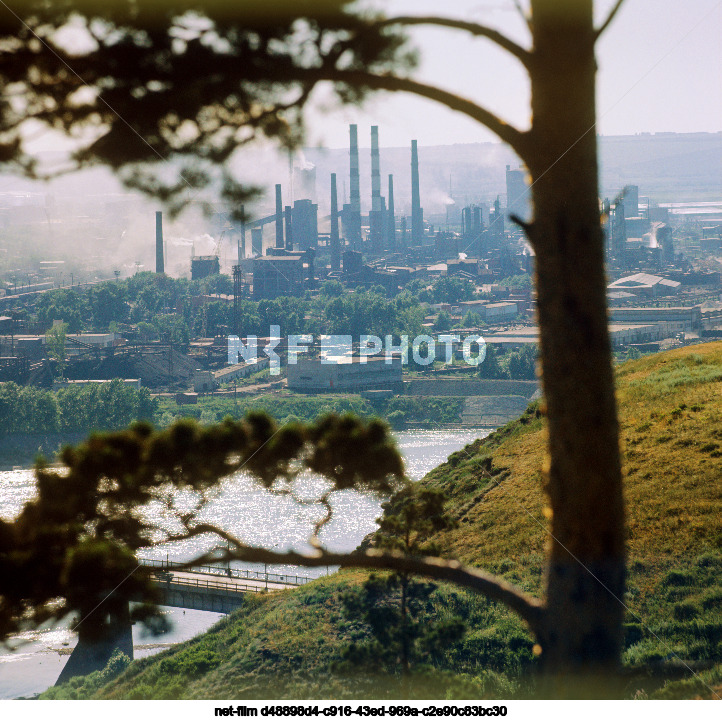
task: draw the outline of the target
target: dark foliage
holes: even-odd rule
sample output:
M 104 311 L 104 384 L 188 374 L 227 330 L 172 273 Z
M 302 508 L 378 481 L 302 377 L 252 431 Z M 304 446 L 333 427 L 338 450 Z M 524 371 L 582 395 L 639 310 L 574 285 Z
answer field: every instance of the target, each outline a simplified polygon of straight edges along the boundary
M 466 627 L 460 617 L 438 618 L 432 611 L 430 596 L 438 588 L 435 584 L 418 580 L 409 573 L 397 572 L 380 577 L 373 573 L 361 588 L 347 592 L 343 598 L 346 613 L 350 619 L 359 620 L 369 628 L 370 637 L 351 644 L 345 651 L 345 659 L 352 665 L 363 665 L 378 672 L 379 668 L 408 675 L 413 665 L 435 660 L 445 648 L 463 636 Z M 407 555 L 436 555 L 439 549 L 429 541 L 430 536 L 455 525 L 452 518 L 444 512 L 445 497 L 441 491 L 409 488 L 398 493 L 383 505 L 384 515 L 376 521 L 380 527 L 374 536 L 373 545 L 382 550 L 400 551 Z
M 363 422 L 351 417 L 328 416 L 308 425 L 298 423 L 280 427 L 263 413 L 249 413 L 245 419 L 204 428 L 187 418 L 160 432 L 143 422 L 122 431 L 92 435 L 84 444 L 62 451 L 63 469 L 36 466 L 37 494 L 13 521 L 0 521 L 0 639 L 48 619 L 58 619 L 74 611 L 88 635 L 104 632 L 109 616 L 118 616 L 131 598 L 145 602 L 133 612 L 153 630 L 162 630 L 155 603 L 156 599 L 147 569 L 138 566 L 136 551 L 151 544 L 194 536 L 197 516 L 209 500 L 209 494 L 221 479 L 242 468 L 268 489 L 275 484 L 277 493 L 300 472 L 310 470 L 325 476 L 336 490 L 352 487 L 387 496 L 404 481 L 403 464 L 385 425 L 378 421 Z M 139 511 L 150 502 L 162 503 L 181 531 L 158 527 Z M 174 491 L 180 489 L 192 493 L 196 501 L 190 510 L 175 507 Z
M 74 0 L 52 3 L 30 0 L 0 14 L 0 41 L 3 59 L 0 82 L 8 91 L 0 102 L 0 159 L 34 178 L 100 162 L 114 168 L 128 186 L 139 188 L 168 203 L 171 211 L 178 211 L 186 202 L 186 190 L 210 188 L 237 208 L 253 191 L 236 183 L 227 165 L 236 150 L 258 137 L 272 138 L 287 146 L 297 146 L 303 138 L 303 110 L 315 85 L 331 71 L 386 70 L 412 65 L 413 57 L 403 49 L 404 36 L 369 24 L 367 19 L 347 12 L 348 0 L 245 0 L 242 4 L 221 1 L 165 0 L 148 3 L 120 0 L 101 3 Z M 27 153 L 22 129 L 30 119 L 39 126 L 77 135 L 92 128 L 91 140 L 62 166 L 45 167 Z M 365 91 L 340 82 L 335 88 L 336 98 L 346 102 L 360 100 Z M 172 160 L 174 172 L 169 176 L 167 161 Z M 155 169 L 165 164 L 163 174 Z

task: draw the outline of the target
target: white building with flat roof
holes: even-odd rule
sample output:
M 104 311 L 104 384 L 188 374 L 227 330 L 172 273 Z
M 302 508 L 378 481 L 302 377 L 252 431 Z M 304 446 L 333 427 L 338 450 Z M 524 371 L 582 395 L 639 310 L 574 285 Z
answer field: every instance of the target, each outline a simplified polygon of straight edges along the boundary
M 387 359 L 385 356 L 339 358 L 309 359 L 299 358 L 295 364 L 289 363 L 287 367 L 288 389 L 301 392 L 358 392 L 366 390 L 385 389 L 400 390 L 402 383 L 402 360 L 400 355 L 393 355 Z
M 467 301 L 459 303 L 459 308 L 462 315 L 471 312 L 477 315 L 483 320 L 490 323 L 501 322 L 513 319 L 518 313 L 518 307 L 516 302 L 509 302 Z

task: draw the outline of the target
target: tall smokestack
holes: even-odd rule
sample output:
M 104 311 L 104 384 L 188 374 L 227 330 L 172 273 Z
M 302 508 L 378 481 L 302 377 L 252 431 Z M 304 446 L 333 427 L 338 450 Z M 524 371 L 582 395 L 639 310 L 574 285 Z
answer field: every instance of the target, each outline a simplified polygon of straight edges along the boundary
M 361 215 L 360 192 L 359 158 L 358 141 L 358 132 L 357 125 L 351 124 L 349 128 L 350 132 L 350 202 L 352 218 L 351 239 L 351 243 L 353 248 L 358 250 L 361 242 Z
M 285 225 L 286 247 L 287 250 L 293 250 L 293 243 L 292 220 L 292 206 L 285 206 Z
M 380 176 L 380 156 L 379 147 L 378 126 L 371 126 L 371 170 L 372 192 L 372 211 L 378 211 L 382 210 L 381 203 Z
M 336 175 L 334 172 L 331 176 L 331 216 L 330 239 L 331 267 L 332 271 L 340 271 L 340 246 L 339 237 L 338 214 L 337 188 L 336 183 Z
M 421 245 L 423 237 L 423 213 L 420 202 L 419 173 L 418 152 L 416 140 L 411 140 L 411 172 L 412 194 L 412 216 L 411 239 L 412 245 Z
M 275 188 L 276 202 L 276 212 L 275 227 L 276 231 L 275 240 L 275 248 L 284 248 L 284 231 L 283 224 L 284 220 L 282 198 L 282 187 L 280 184 L 276 184 Z
M 384 226 L 384 202 L 381 196 L 380 183 L 380 161 L 378 131 L 378 126 L 371 126 L 371 165 L 372 187 L 372 200 L 371 211 L 369 215 L 370 237 L 371 247 L 373 252 L 380 253 L 384 251 L 386 230 Z
M 242 204 L 241 209 L 241 227 L 240 238 L 239 253 L 238 262 L 240 266 L 241 260 L 245 258 L 246 250 L 246 221 L 245 208 Z
M 156 211 L 156 273 L 164 274 L 164 251 L 163 240 L 162 217 L 162 211 Z
M 388 247 L 392 251 L 396 251 L 396 239 L 395 216 L 393 175 L 389 174 L 388 179 L 388 203 L 387 226 Z

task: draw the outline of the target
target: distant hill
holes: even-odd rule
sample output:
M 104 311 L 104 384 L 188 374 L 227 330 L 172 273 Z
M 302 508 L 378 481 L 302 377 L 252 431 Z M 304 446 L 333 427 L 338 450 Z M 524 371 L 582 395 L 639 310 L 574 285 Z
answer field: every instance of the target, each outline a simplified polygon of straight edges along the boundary
M 602 169 L 602 185 L 605 195 L 612 196 L 625 184 L 636 184 L 640 186 L 640 195 L 649 196 L 656 202 L 686 201 L 722 198 L 722 133 L 711 134 L 705 133 L 687 134 L 660 133 L 629 136 L 600 137 L 600 161 Z
M 650 196 L 654 202 L 705 200 L 722 198 L 722 132 L 685 134 L 665 133 L 599 137 L 602 195 L 613 198 L 626 183 L 640 185 L 640 196 Z M 509 147 L 498 143 L 480 143 L 419 147 L 422 205 L 427 213 L 444 211 L 451 185 L 451 196 L 459 203 L 492 201 L 500 194 L 504 203 L 506 165 L 519 168 L 519 160 Z M 382 195 L 386 195 L 386 176 L 391 172 L 394 176 L 396 207 L 402 210 L 410 201 L 410 145 L 406 148 L 381 148 Z M 317 166 L 317 191 L 324 204 L 329 173 L 336 172 L 339 177 L 339 193 L 343 193 L 343 182 L 348 183 L 348 149 L 320 150 L 305 150 L 306 159 Z M 362 135 L 360 153 L 361 186 L 362 202 L 370 197 L 370 159 L 369 140 Z M 379 132 L 383 139 L 383 126 Z
M 722 132 L 681 134 L 664 133 L 600 137 L 601 188 L 603 196 L 614 197 L 625 184 L 639 184 L 641 196 L 650 196 L 654 202 L 689 201 L 722 198 Z M 519 160 L 506 145 L 492 142 L 419 147 L 422 204 L 427 214 L 443 212 L 451 194 L 458 204 L 494 200 L 499 194 L 504 202 L 506 165 L 519 167 Z M 0 175 L 0 193 L 15 192 L 53 193 L 59 198 L 124 193 L 124 189 L 107 168 L 96 168 L 56 180 L 48 185 L 21 180 L 11 175 Z M 313 149 L 304 150 L 305 159 L 316 165 L 316 190 L 322 209 L 327 209 L 330 202 L 330 173 L 337 172 L 339 200 L 348 197 L 348 149 Z M 382 195 L 387 196 L 387 174 L 394 174 L 396 208 L 398 213 L 410 211 L 410 136 L 407 148 L 381 148 Z M 243 176 L 267 187 L 265 212 L 273 207 L 273 182 L 284 184 L 284 201 L 289 199 L 287 159 L 249 149 L 245 166 L 254 168 L 253 174 Z M 360 160 L 362 204 L 371 204 L 369 129 L 360 129 Z M 383 125 L 379 133 L 383 143 Z

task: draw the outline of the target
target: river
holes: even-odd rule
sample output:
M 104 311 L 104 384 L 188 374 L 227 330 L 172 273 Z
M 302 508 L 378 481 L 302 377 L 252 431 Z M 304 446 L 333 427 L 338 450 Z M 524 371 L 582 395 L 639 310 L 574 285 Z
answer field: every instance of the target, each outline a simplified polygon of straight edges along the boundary
M 240 473 L 224 481 L 217 498 L 207 510 L 215 523 L 234 532 L 249 542 L 269 548 L 307 550 L 306 542 L 314 512 L 312 508 L 300 508 L 288 499 L 280 499 L 256 488 L 247 477 Z M 36 694 L 53 685 L 68 658 L 77 638 L 66 626 L 24 633 L 15 640 L 27 642 L 12 652 L 0 651 L 0 700 Z M 453 453 L 480 436 L 486 436 L 489 430 L 415 430 L 397 433 L 397 438 L 410 478 L 418 480 Z M 334 518 L 321 536 L 329 550 L 352 551 L 373 528 L 380 511 L 380 502 L 353 492 L 338 493 L 334 503 Z M 206 630 L 223 615 L 216 613 L 164 608 L 174 628 L 161 638 L 145 638 L 140 627 L 133 627 L 135 659 L 150 655 L 171 645 L 188 639 Z M 11 519 L 34 494 L 34 478 L 31 470 L 0 471 L 0 517 Z M 151 549 L 140 555 L 149 558 L 188 559 L 203 547 L 203 539 L 189 543 Z M 269 566 L 267 571 L 313 576 L 326 573 L 326 569 L 299 569 L 282 566 Z

